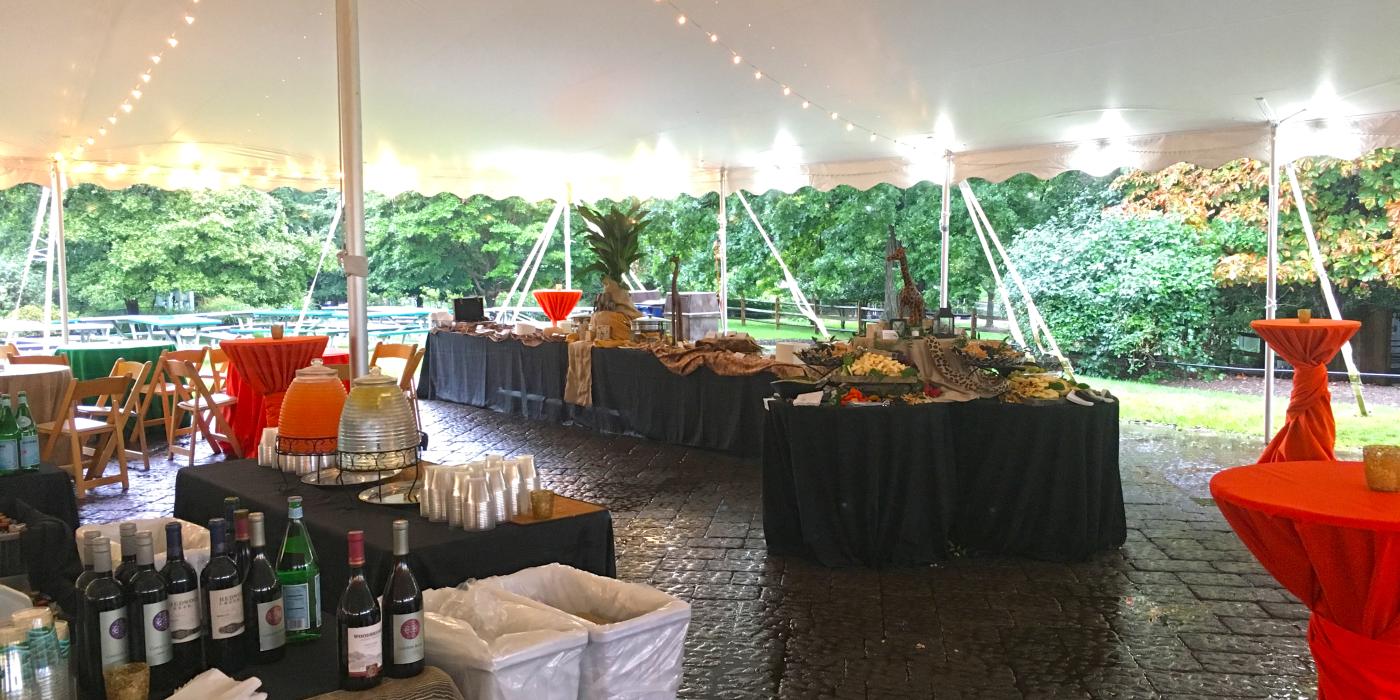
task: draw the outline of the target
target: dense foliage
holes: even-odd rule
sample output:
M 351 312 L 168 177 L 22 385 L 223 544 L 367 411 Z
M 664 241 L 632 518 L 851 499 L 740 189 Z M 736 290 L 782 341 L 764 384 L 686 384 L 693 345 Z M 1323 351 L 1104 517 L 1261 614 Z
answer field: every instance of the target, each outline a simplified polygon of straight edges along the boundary
M 1065 347 L 1092 368 L 1121 374 L 1145 371 L 1155 359 L 1225 362 L 1235 333 L 1260 312 L 1267 170 L 1251 160 L 1213 169 L 1180 164 L 1156 173 L 1130 172 L 1102 179 L 1071 172 L 1044 182 L 1026 174 L 1000 183 L 973 181 L 972 186 Z M 117 312 L 131 299 L 147 311 L 166 292 L 193 292 L 205 309 L 298 305 L 316 269 L 339 197 L 335 191 L 167 191 L 141 186 L 115 191 L 85 184 L 68 191 L 65 204 L 73 308 L 83 314 Z M 904 189 L 888 186 L 748 194 L 750 204 L 811 300 L 880 303 L 884 295 L 885 242 L 891 227 L 908 252 L 911 272 L 931 308 L 937 304 L 940 188 L 926 182 Z M 462 294 L 504 295 L 556 203 L 409 193 L 390 198 L 371 193 L 366 203 L 367 247 L 372 262 L 369 288 L 377 302 L 442 301 Z M 1385 148 L 1357 161 L 1304 160 L 1297 167 L 1318 235 L 1346 309 L 1396 306 L 1400 277 L 1400 153 Z M 680 257 L 682 289 L 716 289 L 718 274 L 718 196 L 646 201 L 650 220 L 636 272 L 650 286 L 669 286 L 671 256 Z M 767 299 L 785 295 L 781 273 L 737 195 L 727 201 L 731 297 Z M 0 191 L 0 312 L 15 308 L 17 286 L 41 189 L 28 185 Z M 993 291 L 991 276 L 958 190 L 952 193 L 950 293 L 956 307 L 985 301 Z M 1285 181 L 1282 225 L 1283 313 L 1296 306 L 1321 307 L 1301 230 Z M 585 242 L 587 222 L 571 211 L 574 283 L 591 295 L 601 284 Z M 340 246 L 338 231 L 329 244 L 315 300 L 344 300 L 344 285 L 334 253 Z M 556 232 L 536 278 L 536 288 L 563 282 L 563 250 Z M 43 265 L 35 265 L 22 301 L 26 307 L 41 303 Z M 601 210 L 630 208 L 636 201 L 589 203 Z

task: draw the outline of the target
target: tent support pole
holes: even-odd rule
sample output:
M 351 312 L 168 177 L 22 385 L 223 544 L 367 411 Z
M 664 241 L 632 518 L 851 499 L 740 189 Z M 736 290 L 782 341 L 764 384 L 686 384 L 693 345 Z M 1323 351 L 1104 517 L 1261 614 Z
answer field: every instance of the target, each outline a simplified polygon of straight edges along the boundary
M 566 181 L 562 226 L 564 265 L 564 288 L 573 290 L 572 277 L 572 241 L 570 211 L 573 201 L 572 184 Z
M 344 206 L 344 261 L 352 263 L 346 267 L 349 343 L 352 374 L 357 377 L 368 372 L 367 266 L 365 236 L 362 129 L 358 21 L 358 0 L 336 0 L 336 42 L 340 156 L 343 175 L 342 190 Z
M 1003 281 L 980 221 L 969 198 L 964 197 L 964 203 L 967 208 L 975 231 L 992 275 L 997 292 L 1006 310 L 1009 330 L 1014 341 L 1023 348 L 1028 347 L 1014 311 L 1007 288 Z
M 548 243 L 554 229 L 558 224 L 561 216 L 568 207 L 564 202 L 560 202 L 555 208 L 544 229 L 537 254 L 530 269 L 529 275 L 520 290 L 518 302 L 514 306 L 512 317 L 512 323 L 519 322 L 521 317 L 521 311 L 525 304 L 537 273 L 548 248 Z
M 51 258 L 57 259 L 59 308 L 61 331 L 61 340 L 65 345 L 69 340 L 69 321 L 68 288 L 64 226 L 63 198 L 66 187 L 66 177 L 62 170 L 61 164 L 54 161 L 51 172 L 53 199 L 51 208 L 50 237 Z M 46 327 L 45 336 L 47 337 L 48 318 L 45 322 Z
M 1277 309 L 1278 223 L 1279 219 L 1279 185 L 1277 155 L 1277 122 L 1271 121 L 1269 126 L 1268 189 L 1268 203 L 1266 241 L 1267 246 L 1265 319 L 1276 319 Z M 1266 443 L 1273 437 L 1273 401 L 1276 378 L 1275 373 L 1275 352 L 1265 344 L 1264 439 Z
M 719 200 L 717 218 L 717 233 L 719 272 L 718 280 L 719 292 L 719 304 L 721 308 L 720 329 L 721 333 L 727 333 L 729 329 L 728 316 L 728 273 L 727 240 L 727 168 L 721 168 L 719 182 Z
M 1290 162 L 1285 167 L 1291 190 L 1307 241 L 1313 270 L 1316 275 L 1331 318 L 1338 319 L 1342 317 L 1315 233 L 1296 173 L 1294 165 Z M 1347 341 L 1342 347 L 1341 352 L 1353 392 L 1361 417 L 1369 416 L 1363 396 L 1359 371 L 1355 363 L 1351 342 Z
M 344 197 L 342 196 L 338 202 L 331 222 L 322 244 L 317 267 L 314 273 L 303 302 L 297 321 L 294 332 L 299 334 L 306 318 L 320 274 L 323 269 L 326 257 L 333 242 L 335 232 L 339 226 L 340 221 L 344 208 Z
M 516 293 L 537 256 L 541 254 L 541 249 L 548 237 L 553 227 L 554 217 L 559 213 L 559 207 L 557 203 L 551 213 L 549 221 L 535 240 L 529 253 L 523 263 L 506 295 L 503 305 L 497 309 L 495 322 L 500 323 L 506 321 L 506 315 L 512 312 L 512 303 L 516 296 Z
M 945 151 L 945 170 L 941 198 L 940 221 L 939 225 L 940 235 L 940 254 L 939 263 L 940 267 L 939 300 L 940 309 L 950 306 L 949 294 L 950 226 L 951 211 L 950 210 L 953 164 L 951 151 Z

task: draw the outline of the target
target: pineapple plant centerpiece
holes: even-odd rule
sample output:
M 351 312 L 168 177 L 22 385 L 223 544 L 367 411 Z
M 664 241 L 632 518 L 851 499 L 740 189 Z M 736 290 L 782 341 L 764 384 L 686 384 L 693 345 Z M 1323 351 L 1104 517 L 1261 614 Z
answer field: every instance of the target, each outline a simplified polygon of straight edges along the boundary
M 648 214 L 638 201 L 625 210 L 613 205 L 606 213 L 579 204 L 577 211 L 590 227 L 586 242 L 596 259 L 584 269 L 601 272 L 603 288 L 594 302 L 593 324 L 595 331 L 601 326 L 612 327 L 612 340 L 621 341 L 630 335 L 631 320 L 641 316 L 621 282 L 625 274 L 641 257 L 640 238 L 649 223 Z

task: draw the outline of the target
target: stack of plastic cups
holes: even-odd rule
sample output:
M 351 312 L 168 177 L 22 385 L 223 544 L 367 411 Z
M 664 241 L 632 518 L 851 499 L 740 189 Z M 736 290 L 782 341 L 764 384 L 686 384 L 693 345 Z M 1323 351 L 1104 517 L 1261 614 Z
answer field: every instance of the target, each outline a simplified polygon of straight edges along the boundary
M 539 488 L 538 476 L 535 468 L 533 455 L 521 455 L 516 460 L 517 488 L 515 501 L 517 514 L 528 514 L 532 512 L 530 493 Z
M 507 506 L 508 516 L 513 518 L 518 513 L 517 506 L 518 502 L 519 484 L 517 465 L 517 460 L 513 458 L 508 458 L 503 461 L 501 469 L 504 483 L 505 502 Z
M 493 529 L 497 523 L 495 504 L 491 501 L 492 490 L 489 485 L 487 475 L 468 472 L 465 496 L 462 503 L 462 526 L 467 531 L 484 531 Z
M 462 469 L 458 467 L 438 466 L 429 473 L 433 483 L 430 493 L 428 520 L 441 523 L 449 521 L 449 506 L 452 500 L 454 473 Z
M 450 471 L 451 477 L 451 490 L 446 505 L 446 516 L 449 527 L 463 527 L 464 502 L 467 496 L 467 480 L 469 476 L 468 470 L 460 469 L 454 469 Z
M 514 504 L 508 502 L 503 471 L 503 461 L 497 461 L 493 463 L 489 462 L 484 471 L 490 495 L 492 509 L 496 523 L 506 522 L 510 519 Z
M 440 466 L 424 462 L 420 462 L 418 466 L 418 480 L 417 494 L 420 516 L 431 521 L 431 496 L 434 473 Z
M 40 619 L 32 619 L 28 635 L 28 644 L 35 691 L 31 696 L 43 700 L 54 700 L 65 696 L 66 686 L 65 679 L 58 656 L 58 645 L 53 629 L 44 625 Z

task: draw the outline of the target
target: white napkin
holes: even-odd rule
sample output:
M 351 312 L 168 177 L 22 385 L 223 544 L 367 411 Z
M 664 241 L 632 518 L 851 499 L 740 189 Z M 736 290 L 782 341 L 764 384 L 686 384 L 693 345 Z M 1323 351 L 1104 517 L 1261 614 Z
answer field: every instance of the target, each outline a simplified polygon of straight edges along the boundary
M 820 406 L 823 396 L 823 392 L 818 391 L 800 394 L 793 400 L 793 406 Z
M 171 696 L 171 700 L 267 700 L 267 694 L 259 691 L 262 682 L 255 676 L 240 682 L 235 681 L 216 669 L 210 669 L 195 677 Z

